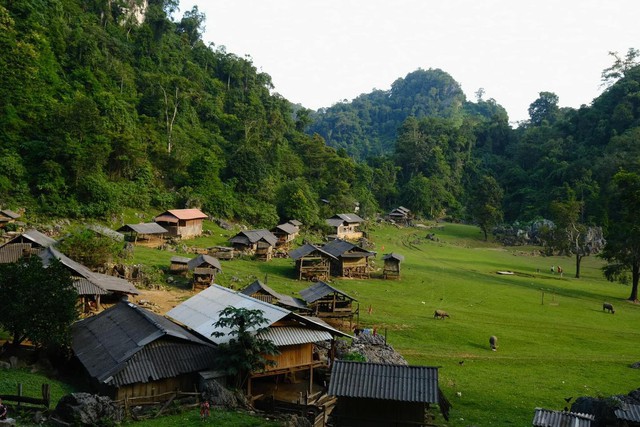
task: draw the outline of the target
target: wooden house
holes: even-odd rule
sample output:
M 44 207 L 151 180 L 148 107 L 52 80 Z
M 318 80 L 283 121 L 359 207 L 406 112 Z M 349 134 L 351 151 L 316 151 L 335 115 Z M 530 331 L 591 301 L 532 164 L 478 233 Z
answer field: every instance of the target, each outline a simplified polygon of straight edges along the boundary
M 339 261 L 336 257 L 317 246 L 310 244 L 306 244 L 288 253 L 295 262 L 295 268 L 299 280 L 305 279 L 313 281 L 322 280 L 329 280 L 331 269 L 331 261 Z
M 323 251 L 332 255 L 335 259 L 331 259 L 331 272 L 334 277 L 370 278 L 370 268 L 369 258 L 375 256 L 375 252 L 370 252 L 356 245 L 344 240 L 337 239 L 327 243 L 322 247 Z
M 359 228 L 362 223 L 364 223 L 364 219 L 355 214 L 337 214 L 332 217 L 325 220 L 326 224 L 332 227 L 333 233 L 327 237 L 338 239 L 356 240 L 363 237 L 363 233 Z
M 299 228 L 291 223 L 285 223 L 276 226 L 272 231 L 272 234 L 277 237 L 278 241 L 277 243 L 277 247 L 288 247 L 299 234 Z
M 229 240 L 234 248 L 238 251 L 253 255 L 258 259 L 266 261 L 271 260 L 275 248 L 278 242 L 278 238 L 269 231 L 265 229 L 255 230 L 241 231 Z
M 193 286 L 193 290 L 203 289 L 214 283 L 216 275 L 222 271 L 222 268 L 219 260 L 211 256 L 205 254 L 201 254 L 196 257 L 189 260 L 187 264 L 188 270 L 193 273 L 192 282 Z
M 294 219 L 290 220 L 289 219 L 288 223 L 293 225 L 297 227 L 299 228 L 297 229 L 301 229 L 303 224 L 301 221 Z
M 125 239 L 136 244 L 140 244 L 146 246 L 156 247 L 161 246 L 164 242 L 164 237 L 168 234 L 167 230 L 155 222 L 150 222 L 152 223 L 127 224 L 119 228 L 117 231 L 125 234 Z
M 306 389 L 312 391 L 314 368 L 327 367 L 327 361 L 314 359 L 313 344 L 319 342 L 329 342 L 331 346 L 337 336 L 347 337 L 349 336 L 316 319 L 305 317 L 288 310 L 214 284 L 178 305 L 167 313 L 169 317 L 217 344 L 227 343 L 233 336 L 230 329 L 221 329 L 215 326 L 220 312 L 229 306 L 245 308 L 251 310 L 260 310 L 267 322 L 265 331 L 259 337 L 272 341 L 278 348 L 281 354 L 267 357 L 275 362 L 275 366 L 267 366 L 263 372 L 253 372 L 247 383 L 247 393 L 250 397 L 256 394 L 273 395 L 279 378 L 288 377 L 303 384 Z M 212 336 L 212 332 L 221 332 L 222 336 Z M 216 369 L 225 369 L 222 365 Z M 265 392 L 264 387 L 270 389 Z M 269 381 L 263 381 L 266 377 Z
M 404 260 L 404 256 L 396 253 L 390 253 L 383 256 L 382 259 L 384 262 L 383 275 L 384 279 L 400 279 L 400 265 Z
M 328 391 L 328 395 L 337 397 L 336 405 L 331 417 L 334 425 L 353 427 L 419 426 L 434 425 L 428 422 L 430 405 L 438 405 L 441 413 L 447 421 L 451 406 L 438 386 L 438 367 L 396 365 L 336 360 L 332 368 Z
M 321 318 L 334 318 L 343 319 L 348 318 L 351 322 L 353 315 L 357 313 L 357 309 L 354 310 L 353 303 L 358 301 L 356 299 L 322 281 L 318 281 L 309 287 L 300 291 L 300 295 L 312 312 L 312 315 Z
M 125 279 L 92 271 L 85 266 L 77 262 L 58 251 L 52 247 L 47 247 L 37 255 L 42 259 L 43 265 L 47 266 L 51 261 L 55 259 L 61 262 L 69 271 L 73 279 L 75 289 L 78 292 L 79 304 L 83 312 L 94 311 L 99 311 L 103 308 L 102 304 L 112 304 L 124 298 L 125 299 L 132 295 L 138 295 L 139 293 L 135 287 Z
M 198 381 L 198 372 L 210 369 L 215 359 L 215 346 L 197 337 L 184 328 L 164 317 L 130 303 L 121 301 L 112 307 L 96 315 L 74 323 L 71 328 L 73 353 L 85 369 L 96 392 L 110 397 L 115 400 L 134 397 L 148 397 L 157 401 L 163 393 L 177 391 L 194 391 Z
M 54 245 L 57 241 L 34 229 L 31 229 L 14 237 L 1 246 L 0 247 L 0 263 L 10 263 L 17 262 L 20 258 L 38 254 L 46 248 Z
M 198 209 L 174 209 L 162 213 L 154 218 L 155 222 L 167 230 L 168 236 L 184 239 L 188 239 L 202 235 L 203 220 L 208 216 Z
M 180 256 L 171 256 L 170 263 L 169 272 L 173 274 L 185 274 L 189 269 L 188 264 L 191 259 L 192 258 Z
M 409 225 L 413 217 L 410 210 L 402 206 L 399 206 L 391 211 L 387 214 L 387 218 L 394 223 L 404 225 Z
M 532 427 L 590 427 L 595 418 L 594 415 L 553 410 L 548 410 L 540 408 L 535 408 L 534 417 L 532 423 Z
M 268 286 L 259 280 L 256 280 L 245 288 L 240 291 L 243 294 L 262 301 L 296 312 L 305 312 L 309 310 L 305 302 L 301 299 L 278 293 Z

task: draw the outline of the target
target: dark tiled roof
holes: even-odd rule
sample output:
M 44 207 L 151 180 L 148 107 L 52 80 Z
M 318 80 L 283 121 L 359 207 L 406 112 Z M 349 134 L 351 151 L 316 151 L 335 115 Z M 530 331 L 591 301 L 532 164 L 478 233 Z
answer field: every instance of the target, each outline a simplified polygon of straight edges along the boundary
M 317 246 L 308 243 L 296 249 L 289 252 L 289 255 L 292 259 L 297 260 L 301 258 L 305 257 L 317 251 L 317 255 L 329 257 L 335 259 L 336 257 L 328 253 L 321 248 Z
M 250 296 L 262 290 L 273 297 L 277 300 L 279 304 L 284 305 L 290 308 L 297 309 L 307 309 L 305 302 L 297 298 L 294 298 L 290 296 L 281 294 L 275 291 L 271 288 L 263 283 L 259 280 L 258 279 L 239 292 L 245 295 Z
M 91 376 L 101 382 L 116 386 L 165 378 L 208 368 L 213 358 L 213 347 L 198 338 L 180 326 L 163 317 L 130 303 L 120 302 L 111 308 L 95 316 L 76 322 L 72 327 L 72 349 Z
M 591 423 L 594 419 L 593 415 L 560 411 L 546 410 L 547 409 L 536 408 L 532 425 L 534 427 L 564 427 L 568 426 L 575 427 L 590 427 Z
M 222 271 L 221 265 L 218 259 L 214 257 L 205 254 L 201 254 L 196 257 L 188 261 L 187 265 L 190 270 L 194 270 L 201 267 L 212 267 L 218 270 L 218 271 Z
M 438 368 L 434 367 L 397 365 L 355 362 L 337 360 L 333 365 L 328 392 L 331 396 L 376 399 L 408 402 L 439 403 Z
M 147 234 L 145 235 L 154 234 L 164 234 L 169 232 L 165 228 L 154 222 L 151 223 L 127 224 L 119 228 L 117 231 L 124 232 L 130 232 L 132 231 L 139 234 Z
M 343 256 L 348 252 L 351 252 L 350 256 L 366 257 L 376 255 L 356 245 L 341 239 L 336 239 L 329 242 L 322 247 L 323 250 L 328 253 L 337 258 Z
M 299 228 L 296 226 L 290 223 L 285 223 L 276 226 L 276 229 L 281 231 L 289 235 L 295 234 L 299 232 Z
M 382 258 L 382 260 L 391 259 L 395 259 L 399 261 L 404 261 L 404 256 L 396 253 L 391 253 L 384 255 Z
M 263 240 L 273 246 L 277 245 L 278 239 L 271 232 L 265 229 L 261 229 L 259 230 L 255 230 L 241 231 L 235 236 L 229 240 L 233 243 L 237 243 L 241 244 L 248 245 L 255 243 L 261 240 Z
M 337 293 L 342 295 L 354 301 L 358 301 L 356 299 L 351 297 L 345 293 L 321 281 L 319 281 L 307 288 L 300 291 L 301 297 L 308 303 L 312 303 L 325 296 L 330 294 Z

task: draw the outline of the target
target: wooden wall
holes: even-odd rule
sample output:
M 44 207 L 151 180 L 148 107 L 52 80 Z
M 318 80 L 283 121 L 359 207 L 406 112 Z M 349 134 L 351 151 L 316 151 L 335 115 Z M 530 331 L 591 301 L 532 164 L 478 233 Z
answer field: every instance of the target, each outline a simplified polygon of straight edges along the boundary
M 313 343 L 307 343 L 298 345 L 279 347 L 281 354 L 274 356 L 267 356 L 267 359 L 276 361 L 277 365 L 272 367 L 267 367 L 266 371 L 284 369 L 291 367 L 295 367 L 313 363 Z
M 197 379 L 195 374 L 182 375 L 182 376 L 144 383 L 138 383 L 120 387 L 116 391 L 114 398 L 116 400 L 121 400 L 126 397 L 150 396 L 178 390 L 185 391 L 194 391 L 197 384 Z
M 415 427 L 421 425 L 425 422 L 425 411 L 428 405 L 424 403 L 408 402 L 403 402 L 375 399 L 366 399 L 339 397 L 333 414 L 338 418 L 337 422 L 341 426 L 366 427 L 409 426 Z

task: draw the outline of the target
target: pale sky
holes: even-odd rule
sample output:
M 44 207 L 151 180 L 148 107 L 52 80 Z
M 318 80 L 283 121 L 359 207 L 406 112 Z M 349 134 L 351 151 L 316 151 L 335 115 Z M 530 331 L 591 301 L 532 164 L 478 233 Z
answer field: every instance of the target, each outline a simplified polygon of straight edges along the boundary
M 528 108 L 542 90 L 558 94 L 560 105 L 577 108 L 592 101 L 601 91 L 601 71 L 613 63 L 609 50 L 624 55 L 630 47 L 640 48 L 640 0 L 419 0 L 184 0 L 180 2 L 180 13 L 191 9 L 195 3 L 206 16 L 204 40 L 242 57 L 249 55 L 257 69 L 271 76 L 276 92 L 292 102 L 316 110 L 376 89 L 388 90 L 393 82 L 418 69 L 439 68 L 448 73 L 460 84 L 469 101 L 475 101 L 475 92 L 482 87 L 485 91 L 484 99 L 493 98 L 507 110 L 511 122 L 528 119 Z

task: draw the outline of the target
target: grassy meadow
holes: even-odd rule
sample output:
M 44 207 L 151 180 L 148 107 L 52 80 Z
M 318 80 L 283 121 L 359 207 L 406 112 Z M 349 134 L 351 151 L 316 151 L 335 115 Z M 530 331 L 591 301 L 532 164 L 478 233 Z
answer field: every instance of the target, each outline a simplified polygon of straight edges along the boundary
M 340 279 L 332 281 L 333 285 L 359 300 L 361 326 L 376 328 L 411 364 L 440 366 L 440 385 L 453 406 L 449 422 L 439 419 L 441 425 L 456 426 L 482 425 L 519 426 L 530 425 L 535 407 L 562 410 L 567 397 L 625 394 L 640 386 L 640 372 L 628 366 L 640 360 L 639 337 L 640 307 L 625 301 L 630 291 L 628 286 L 607 282 L 600 273 L 601 260 L 591 256 L 583 259 L 580 279 L 575 279 L 575 259 L 566 257 L 542 257 L 534 247 L 506 247 L 482 240 L 481 230 L 472 226 L 446 223 L 432 228 L 400 228 L 377 225 L 369 228 L 369 237 L 379 255 L 374 262 L 377 270 L 369 280 Z M 280 292 L 294 294 L 310 284 L 295 280 L 292 259 L 275 259 L 269 263 L 240 260 L 222 262 L 223 271 L 216 282 L 238 290 L 258 278 Z M 404 255 L 401 281 L 379 279 L 382 267 L 381 254 L 393 251 Z M 172 254 L 152 249 L 136 248 L 135 261 L 166 268 Z M 185 244 L 204 246 L 223 244 L 233 233 L 208 224 L 211 235 Z M 446 310 L 452 316 L 444 320 L 433 319 L 434 309 Z M 611 302 L 616 309 L 615 316 L 602 311 L 603 301 Z M 491 335 L 498 336 L 498 352 L 490 351 L 488 340 Z M 564 277 L 550 272 L 551 265 L 562 265 Z M 498 275 L 496 271 L 513 271 L 515 275 Z M 427 233 L 435 233 L 436 240 L 426 239 Z

